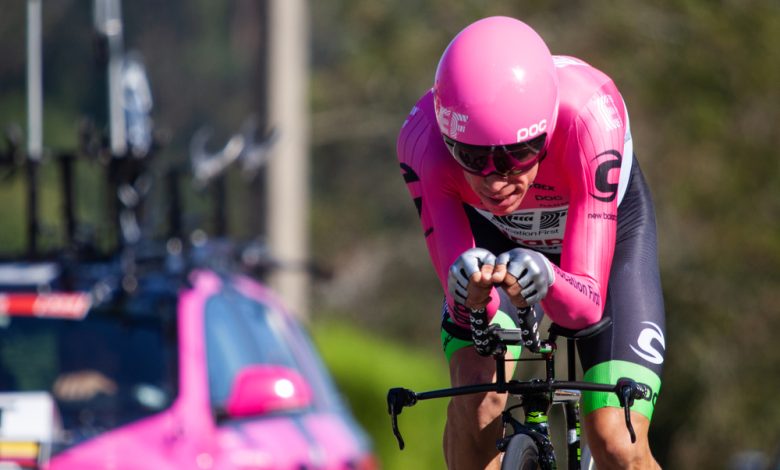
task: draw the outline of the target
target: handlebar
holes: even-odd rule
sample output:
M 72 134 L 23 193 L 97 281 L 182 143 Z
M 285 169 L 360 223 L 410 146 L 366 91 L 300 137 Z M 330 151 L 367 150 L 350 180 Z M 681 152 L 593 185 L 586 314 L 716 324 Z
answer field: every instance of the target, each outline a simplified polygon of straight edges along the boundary
M 388 413 L 390 414 L 393 433 L 399 443 L 399 447 L 402 451 L 405 446 L 398 424 L 397 416 L 401 414 L 404 408 L 413 406 L 422 400 L 451 397 L 470 394 L 490 392 L 518 394 L 552 392 L 559 390 L 597 391 L 615 393 L 625 414 L 625 421 L 632 443 L 636 443 L 636 435 L 631 421 L 630 410 L 636 399 L 648 400 L 652 399 L 650 386 L 625 377 L 619 379 L 615 385 L 572 381 L 533 381 L 525 382 L 511 381 L 503 384 L 498 382 L 457 387 L 418 393 L 404 388 L 393 388 L 389 390 L 387 397 Z
M 650 386 L 625 377 L 618 379 L 614 385 L 576 381 L 558 381 L 549 376 L 546 381 L 537 379 L 525 382 L 506 381 L 501 373 L 495 382 L 457 387 L 418 393 L 404 388 L 391 388 L 387 396 L 388 412 L 391 417 L 392 428 L 400 449 L 404 450 L 405 444 L 399 429 L 397 416 L 407 407 L 413 406 L 421 400 L 489 392 L 518 394 L 541 393 L 551 393 L 557 390 L 597 391 L 614 393 L 618 398 L 620 405 L 624 410 L 625 421 L 632 443 L 636 443 L 636 435 L 631 421 L 630 410 L 636 400 L 650 400 L 652 392 Z M 538 329 L 526 322 L 521 329 L 489 328 L 488 334 L 492 335 L 497 342 L 505 345 L 522 344 L 529 346 L 532 351 L 552 356 L 554 349 L 550 341 L 539 341 Z M 497 363 L 497 370 L 503 370 L 504 355 L 498 354 L 493 356 Z M 604 327 L 609 322 L 603 321 L 595 326 Z M 589 328 L 589 334 L 595 334 L 596 328 Z M 552 332 L 551 339 L 558 334 L 561 330 Z M 534 318 L 526 312 L 526 318 Z

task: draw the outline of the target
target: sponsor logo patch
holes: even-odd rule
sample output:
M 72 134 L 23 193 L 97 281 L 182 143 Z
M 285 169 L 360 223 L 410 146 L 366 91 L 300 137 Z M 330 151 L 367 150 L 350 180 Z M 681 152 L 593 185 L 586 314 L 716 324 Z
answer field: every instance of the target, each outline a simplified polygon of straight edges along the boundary
M 641 358 L 653 364 L 662 364 L 664 360 L 662 351 L 665 350 L 665 341 L 663 332 L 657 324 L 649 321 L 643 321 L 642 323 L 650 326 L 641 330 L 636 343 L 637 347 L 630 345 L 631 349 Z M 655 342 L 660 346 L 661 350 L 660 352 L 653 343 Z
M 539 122 L 532 125 L 531 126 L 518 129 L 517 134 L 517 142 L 522 142 L 538 135 L 545 131 L 547 127 L 547 121 L 548 120 L 544 119 Z
M 592 99 L 595 110 L 595 114 L 597 115 L 603 126 L 608 131 L 612 131 L 622 127 L 623 123 L 613 99 L 611 95 L 600 95 Z
M 475 208 L 478 212 L 495 226 L 509 239 L 523 246 L 530 247 L 542 252 L 558 255 L 561 251 L 568 210 L 568 204 L 551 208 L 541 208 L 534 210 L 526 210 L 503 216 L 497 216 L 487 211 Z
M 468 115 L 455 112 L 448 108 L 440 107 L 437 116 L 440 128 L 451 138 L 457 140 L 458 135 L 466 130 L 466 126 L 469 119 Z
M 601 153 L 591 160 L 599 162 L 594 175 L 594 183 L 596 191 L 589 194 L 594 198 L 603 202 L 611 202 L 617 197 L 619 184 L 617 175 L 610 181 L 610 172 L 615 169 L 620 169 L 622 161 L 622 157 L 619 152 L 611 149 Z

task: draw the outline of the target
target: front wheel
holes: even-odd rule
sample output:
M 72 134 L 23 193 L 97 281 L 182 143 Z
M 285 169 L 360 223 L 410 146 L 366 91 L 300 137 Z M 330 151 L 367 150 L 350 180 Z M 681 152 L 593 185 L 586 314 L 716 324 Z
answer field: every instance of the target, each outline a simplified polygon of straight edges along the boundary
M 591 453 L 589 447 L 585 444 L 582 449 L 582 453 L 581 468 L 583 470 L 597 470 L 595 466 L 595 462 L 593 461 Z
M 532 438 L 524 434 L 516 434 L 511 439 L 506 448 L 502 461 L 501 470 L 536 470 L 539 468 L 538 459 L 538 450 L 536 445 Z

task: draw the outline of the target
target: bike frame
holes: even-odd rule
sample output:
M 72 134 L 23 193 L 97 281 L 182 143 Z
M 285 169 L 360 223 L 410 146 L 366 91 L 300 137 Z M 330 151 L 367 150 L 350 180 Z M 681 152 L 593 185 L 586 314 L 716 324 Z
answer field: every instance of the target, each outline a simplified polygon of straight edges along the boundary
M 630 409 L 635 399 L 649 399 L 647 386 L 626 378 L 619 379 L 616 384 L 601 384 L 573 380 L 575 375 L 574 340 L 596 334 L 612 322 L 607 319 L 581 332 L 576 332 L 553 326 L 548 339 L 528 348 L 540 353 L 541 357 L 525 359 L 514 359 L 510 361 L 545 361 L 545 378 L 526 381 L 507 380 L 505 369 L 506 361 L 503 351 L 493 355 L 496 365 L 496 382 L 447 388 L 418 393 L 402 388 L 394 388 L 389 391 L 387 399 L 394 433 L 402 450 L 405 445 L 398 428 L 397 417 L 404 407 L 414 406 L 418 401 L 490 392 L 507 393 L 521 397 L 521 404 L 509 408 L 502 413 L 502 419 L 505 425 L 510 425 L 513 431 L 497 442 L 497 449 L 503 452 L 514 434 L 525 434 L 531 437 L 537 445 L 539 453 L 539 465 L 543 470 L 556 468 L 556 458 L 550 438 L 548 415 L 553 404 L 561 404 L 564 410 L 567 432 L 567 460 L 569 470 L 579 469 L 581 460 L 579 399 L 582 391 L 593 391 L 615 393 L 625 411 L 626 423 L 633 443 L 636 439 L 630 419 Z M 560 381 L 555 378 L 555 357 L 557 332 L 563 333 L 567 338 L 569 358 L 568 363 L 568 380 Z M 527 340 L 528 330 L 495 328 L 490 331 L 504 345 L 519 344 L 530 345 Z M 525 413 L 525 423 L 516 419 L 510 412 L 521 406 Z

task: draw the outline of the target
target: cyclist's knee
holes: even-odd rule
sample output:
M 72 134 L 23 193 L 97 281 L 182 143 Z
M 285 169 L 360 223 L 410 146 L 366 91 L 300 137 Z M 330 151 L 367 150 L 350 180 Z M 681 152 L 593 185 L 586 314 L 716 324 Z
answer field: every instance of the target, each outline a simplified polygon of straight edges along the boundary
M 612 469 L 623 469 L 646 468 L 641 465 L 646 459 L 645 452 L 640 452 L 636 444 L 620 439 L 606 439 L 602 440 L 589 440 L 592 454 L 597 464 L 597 468 Z
M 492 424 L 498 419 L 506 404 L 506 398 L 505 394 L 489 393 L 484 394 L 478 394 L 455 397 L 450 402 L 448 410 L 448 418 L 466 428 L 471 428 L 477 431 L 484 429 Z
M 637 439 L 636 443 L 632 443 L 623 416 L 623 411 L 618 408 L 601 408 L 588 415 L 586 419 L 586 429 L 588 444 L 599 469 L 633 469 L 658 468 L 650 452 L 647 436 L 649 422 L 642 416 L 632 413 L 632 419 Z

